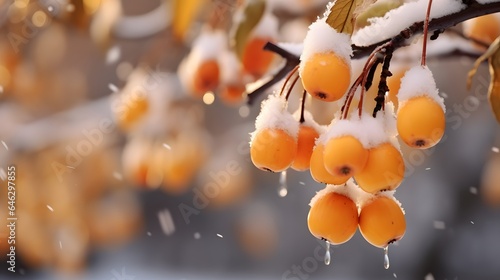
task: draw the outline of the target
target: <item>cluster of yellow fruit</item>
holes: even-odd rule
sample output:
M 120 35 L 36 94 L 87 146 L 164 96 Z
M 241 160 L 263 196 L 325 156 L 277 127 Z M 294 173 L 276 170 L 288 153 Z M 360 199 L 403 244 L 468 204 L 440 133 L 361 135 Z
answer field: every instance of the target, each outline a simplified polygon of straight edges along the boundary
M 344 243 L 351 239 L 358 227 L 363 237 L 371 244 L 377 247 L 385 248 L 390 244 L 402 238 L 405 233 L 406 225 L 404 214 L 399 202 L 395 199 L 392 192 L 380 192 L 376 194 L 369 194 L 362 191 L 351 179 L 343 185 L 329 185 L 321 191 L 312 199 L 310 204 L 311 208 L 308 217 L 308 226 L 311 233 L 316 237 L 326 241 L 331 244 L 336 245 Z
M 133 185 L 151 189 L 160 187 L 169 194 L 179 194 L 185 191 L 208 156 L 210 138 L 202 125 L 203 114 L 201 105 L 188 101 L 175 95 L 174 76 L 160 72 L 149 72 L 145 69 L 139 67 L 131 73 L 125 86 L 120 92 L 114 93 L 112 107 L 115 121 L 120 128 L 128 134 L 129 138 L 123 151 L 122 159 L 125 178 Z M 163 126 L 157 126 L 160 122 Z
M 100 145 L 96 146 L 84 156 L 80 154 L 68 154 L 68 147 L 74 147 L 83 140 L 84 136 L 67 141 L 62 141 L 35 152 L 17 154 L 12 163 L 16 165 L 17 170 L 25 170 L 17 174 L 16 183 L 18 187 L 16 201 L 16 217 L 20 222 L 16 224 L 16 258 L 23 260 L 21 268 L 40 269 L 50 268 L 63 274 L 83 273 L 87 267 L 89 257 L 96 248 L 107 248 L 115 246 L 121 246 L 130 242 L 141 232 L 143 225 L 140 201 L 133 191 L 121 187 L 120 180 L 113 175 L 119 163 L 118 149 L 114 147 L 112 137 L 106 137 Z M 9 228 L 3 225 L 0 229 L 0 261 L 4 262 L 12 244 L 8 244 Z M 0 218 L 6 221 L 8 201 L 7 189 L 3 188 L 0 195 Z M 54 172 L 54 162 L 71 164 L 74 168 L 65 168 Z M 67 162 L 68 158 L 76 162 Z
M 398 92 L 392 99 L 399 102 L 397 112 L 390 101 L 384 102 L 383 110 L 374 117 L 362 111 L 362 104 L 358 107 L 359 112 L 350 116 L 345 112 L 350 97 L 346 94 L 351 83 L 351 48 L 349 36 L 335 32 L 322 18 L 311 25 L 305 40 L 299 72 L 304 89 L 313 97 L 326 101 L 341 101 L 345 104 L 326 129 L 315 123 L 310 114 L 299 122 L 287 110 L 287 100 L 277 95 L 273 95 L 263 102 L 261 112 L 256 121 L 256 129 L 251 138 L 251 158 L 255 166 L 266 171 L 281 172 L 290 167 L 299 171 L 309 170 L 314 180 L 328 186 L 313 199 L 308 219 L 309 228 L 312 234 L 333 244 L 340 244 L 349 240 L 359 226 L 361 233 L 370 244 L 384 248 L 404 235 L 406 225 L 403 211 L 393 194 L 402 182 L 405 174 L 405 163 L 399 146 L 398 137 L 409 147 L 421 149 L 430 148 L 438 143 L 444 134 L 445 124 L 445 109 L 443 100 L 439 95 L 432 73 L 426 66 L 416 66 L 409 69 L 401 79 Z M 320 46 L 308 47 L 313 43 L 326 43 Z
M 271 95 L 262 105 L 261 114 L 257 117 L 256 124 L 256 130 L 252 135 L 250 152 L 252 161 L 256 167 L 266 171 L 279 172 L 284 171 L 290 167 L 298 171 L 303 171 L 309 169 L 310 160 L 315 141 L 323 130 L 321 126 L 314 122 L 311 115 L 307 113 L 304 117 L 305 122 L 299 122 L 291 113 L 287 111 L 287 102 L 284 97 L 276 95 Z
M 207 26 L 194 41 L 189 54 L 181 63 L 178 69 L 178 74 L 185 91 L 192 96 L 201 98 L 208 92 L 217 92 L 218 96 L 225 104 L 232 105 L 240 104 L 246 98 L 246 85 L 259 79 L 270 69 L 275 57 L 273 53 L 262 49 L 266 43 L 275 41 L 277 37 L 278 22 L 275 16 L 267 12 L 260 20 L 247 39 L 240 55 L 230 48 L 230 40 L 224 31 Z
M 147 137 L 136 136 L 130 139 L 125 146 L 122 157 L 122 166 L 125 176 L 128 181 L 136 186 L 148 189 L 155 189 L 161 187 L 162 190 L 170 194 L 176 195 L 184 193 L 198 171 L 205 161 L 208 155 L 208 148 L 205 144 L 208 136 L 195 130 L 193 131 L 181 131 L 176 135 L 165 136 L 160 138 L 154 139 Z

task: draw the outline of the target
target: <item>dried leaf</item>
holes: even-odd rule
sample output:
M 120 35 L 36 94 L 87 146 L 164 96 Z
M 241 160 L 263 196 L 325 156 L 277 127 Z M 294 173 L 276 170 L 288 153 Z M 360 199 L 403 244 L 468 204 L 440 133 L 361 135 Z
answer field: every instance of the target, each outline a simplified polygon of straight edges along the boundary
M 494 114 L 498 122 L 500 123 L 500 36 L 492 43 L 488 49 L 485 54 L 478 58 L 474 64 L 473 69 L 469 72 L 468 77 L 467 84 L 467 88 L 470 89 L 472 79 L 476 73 L 479 66 L 482 62 L 488 59 L 489 63 L 489 70 L 491 78 L 490 83 L 488 95 L 491 107 Z
M 369 19 L 373 18 L 382 17 L 388 12 L 401 6 L 405 2 L 402 0 L 379 0 L 361 11 L 356 17 L 356 28 L 362 28 L 366 26 L 370 25 Z
M 175 0 L 173 4 L 174 5 L 173 12 L 173 17 L 172 28 L 174 36 L 182 41 L 184 39 L 192 24 L 196 18 L 204 4 L 205 4 L 206 0 Z
M 330 26 L 340 33 L 352 35 L 354 28 L 354 12 L 358 6 L 362 4 L 364 0 L 337 0 L 329 12 L 326 21 Z
M 91 37 L 96 44 L 103 49 L 107 49 L 109 46 L 111 41 L 112 33 L 114 26 L 119 19 L 122 15 L 122 4 L 120 0 L 109 0 L 103 2 L 95 14 L 90 27 L 90 33 Z
M 489 59 L 489 67 L 491 78 L 489 90 L 489 99 L 491 107 L 496 118 L 500 124 L 500 47 L 499 49 L 500 42 L 500 38 L 497 38 L 494 43 L 496 43 L 496 50 L 493 55 Z
M 247 5 L 241 7 L 242 11 L 237 11 L 243 13 L 241 20 L 236 26 L 233 33 L 232 40 L 232 46 L 236 53 L 239 58 L 241 59 L 245 47 L 248 39 L 251 33 L 263 17 L 266 7 L 266 0 L 252 0 L 248 1 Z

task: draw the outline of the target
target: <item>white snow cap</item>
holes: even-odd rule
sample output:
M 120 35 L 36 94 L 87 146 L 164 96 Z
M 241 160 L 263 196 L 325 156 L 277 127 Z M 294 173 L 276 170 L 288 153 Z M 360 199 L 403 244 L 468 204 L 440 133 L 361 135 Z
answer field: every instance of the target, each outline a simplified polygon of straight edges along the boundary
M 416 22 L 420 22 L 425 20 L 429 0 L 415 0 L 417 1 L 408 2 L 399 7 L 388 12 L 382 17 L 371 19 L 370 18 L 371 24 L 357 31 L 352 37 L 352 42 L 358 46 L 367 46 L 375 43 L 395 36 L 401 32 L 404 29 Z M 440 0 L 433 2 L 430 15 L 430 19 L 437 18 L 456 13 L 460 11 L 467 6 L 458 0 Z
M 357 112 L 354 112 L 350 119 L 337 120 L 331 124 L 328 130 L 321 139 L 323 144 L 326 144 L 328 140 L 344 136 L 352 136 L 360 141 L 364 148 L 369 149 L 389 141 L 391 133 L 388 133 L 393 130 L 394 123 L 387 120 L 391 119 L 381 111 L 377 116 L 377 118 L 373 118 L 370 114 L 364 113 L 361 118 L 358 117 Z
M 401 209 L 404 215 L 405 213 L 404 208 L 403 208 L 401 203 L 396 199 L 394 195 L 396 191 L 392 190 L 393 191 L 382 191 L 377 193 L 373 195 L 366 195 L 360 199 L 358 201 L 358 205 L 359 209 L 361 209 L 366 205 L 370 203 L 374 200 L 380 197 L 386 197 L 393 200 Z
M 401 86 L 399 92 L 398 91 L 399 109 L 408 100 L 412 98 L 422 96 L 426 96 L 432 99 L 438 103 L 445 112 L 444 99 L 439 96 L 437 87 L 432 73 L 428 67 L 418 65 L 420 66 L 415 66 L 409 69 L 401 80 Z
M 193 92 L 193 80 L 194 76 L 193 71 L 198 68 L 200 64 L 208 60 L 214 59 L 217 60 L 220 55 L 227 50 L 228 39 L 225 33 L 219 30 L 214 31 L 212 30 L 204 30 L 193 43 L 191 51 L 188 56 L 184 58 L 179 66 L 177 71 L 181 84 L 186 91 Z
M 190 55 L 196 59 L 203 60 L 216 58 L 220 55 L 222 51 L 228 48 L 228 39 L 226 34 L 221 30 L 206 30 L 201 33 L 193 43 L 192 48 Z
M 314 119 L 312 115 L 309 111 L 305 110 L 304 111 L 304 121 L 303 125 L 311 127 L 315 129 L 320 135 L 324 133 L 326 131 L 326 127 L 319 125 Z M 301 112 L 300 107 L 293 115 L 294 119 L 298 122 L 300 122 L 300 116 Z
M 255 132 L 251 133 L 251 141 L 253 141 L 255 134 L 261 130 L 266 128 L 281 129 L 286 132 L 297 141 L 299 129 L 299 122 L 295 120 L 291 113 L 287 112 L 287 103 L 284 96 L 280 96 L 275 94 L 273 94 L 268 97 L 268 99 L 262 102 L 261 111 L 259 115 L 257 116 L 255 124 L 256 130 Z
M 351 177 L 345 184 L 339 185 L 327 185 L 325 188 L 318 192 L 316 194 L 311 200 L 309 204 L 311 207 L 322 197 L 331 193 L 335 193 L 346 196 L 352 200 L 356 205 L 359 199 L 365 196 L 364 191 L 360 189 L 358 185 L 355 184 Z
M 302 69 L 305 62 L 313 55 L 317 53 L 325 53 L 332 52 L 336 55 L 341 58 L 350 66 L 350 59 L 352 52 L 350 36 L 346 34 L 340 33 L 327 24 L 325 18 L 320 18 L 309 26 L 309 30 L 304 41 L 304 48 L 300 58 L 301 62 L 299 70 L 302 74 Z

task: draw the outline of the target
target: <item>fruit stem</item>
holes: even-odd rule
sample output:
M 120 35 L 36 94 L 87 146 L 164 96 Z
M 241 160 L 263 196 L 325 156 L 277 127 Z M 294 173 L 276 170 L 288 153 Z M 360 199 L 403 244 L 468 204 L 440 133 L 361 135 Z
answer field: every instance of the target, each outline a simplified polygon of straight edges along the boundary
M 289 81 L 293 75 L 298 70 L 299 66 L 297 65 L 287 76 L 282 87 L 279 95 L 282 96 L 285 88 Z
M 432 4 L 432 0 L 429 0 L 428 6 L 427 8 L 426 17 L 424 23 L 423 34 L 423 43 L 422 54 L 421 65 L 424 66 L 426 65 L 427 42 L 428 41 L 429 21 Z
M 341 108 L 341 119 L 346 119 L 348 114 L 351 102 L 355 92 L 358 86 L 359 87 L 361 85 L 362 79 L 362 75 L 360 75 L 353 84 L 347 93 L 345 97 L 345 100 L 343 105 Z
M 304 114 L 305 108 L 305 102 L 307 95 L 307 91 L 305 90 L 304 89 L 303 93 L 301 105 L 300 124 L 301 122 L 301 124 L 305 122 Z
M 286 95 L 285 99 L 288 101 L 290 95 L 298 80 L 300 76 L 298 75 L 297 75 L 292 82 L 292 83 L 289 88 Z
M 370 55 L 366 62 L 362 72 L 358 77 L 351 87 L 346 95 L 346 99 L 341 109 L 341 118 L 345 119 L 347 118 L 351 103 L 357 89 L 360 85 L 362 87 L 360 101 L 361 104 L 358 104 L 359 115 L 361 118 L 362 112 L 362 104 L 365 86 L 367 82 L 367 79 L 370 74 L 371 70 L 380 58 L 373 59 L 378 54 L 383 54 L 385 46 L 392 42 L 389 42 L 385 44 L 376 48 Z

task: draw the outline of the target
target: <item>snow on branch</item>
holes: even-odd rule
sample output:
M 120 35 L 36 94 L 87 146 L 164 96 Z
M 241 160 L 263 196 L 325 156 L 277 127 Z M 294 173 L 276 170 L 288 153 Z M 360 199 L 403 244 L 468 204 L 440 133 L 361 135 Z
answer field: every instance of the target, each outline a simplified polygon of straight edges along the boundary
M 431 17 L 432 19 L 429 24 L 429 32 L 443 30 L 456 25 L 466 20 L 480 16 L 497 12 L 500 12 L 500 1 L 482 0 L 487 4 L 480 4 L 479 1 L 463 1 L 466 2 L 472 2 L 457 12 L 450 12 L 440 17 Z M 367 46 L 361 46 L 354 44 L 353 47 L 354 52 L 353 57 L 356 58 L 367 56 L 377 47 L 391 40 L 394 41 L 398 40 L 403 35 L 409 31 L 408 38 L 416 34 L 419 34 L 423 32 L 423 19 L 425 16 L 424 14 L 421 21 L 418 21 L 408 27 L 408 26 L 403 27 L 401 32 L 390 39 L 384 38 Z M 408 44 L 404 40 L 399 40 L 399 43 L 395 45 L 395 49 L 407 45 Z M 391 24 L 397 27 L 401 27 L 395 24 Z M 442 2 L 447 2 L 452 0 L 446 0 Z M 456 0 L 452 2 L 457 2 Z

